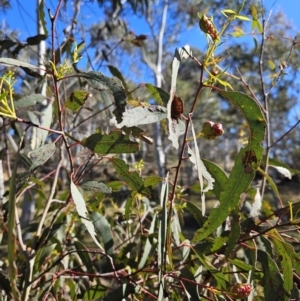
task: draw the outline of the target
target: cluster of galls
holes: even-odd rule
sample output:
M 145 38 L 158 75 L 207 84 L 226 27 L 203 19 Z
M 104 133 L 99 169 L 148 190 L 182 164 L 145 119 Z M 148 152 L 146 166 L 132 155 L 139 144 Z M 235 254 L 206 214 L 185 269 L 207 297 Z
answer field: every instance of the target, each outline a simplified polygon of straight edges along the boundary
M 212 39 L 213 41 L 218 40 L 218 33 L 216 28 L 211 18 L 208 17 L 204 14 L 203 14 L 200 19 L 199 24 L 200 29 L 205 33 L 209 35 Z
M 203 137 L 209 140 L 211 140 L 215 139 L 220 136 L 224 134 L 224 131 L 221 123 L 215 123 L 211 121 L 207 121 L 203 123 L 201 132 L 202 136 Z
M 250 284 L 244 283 L 246 284 L 244 284 L 237 283 L 231 286 L 230 286 L 227 292 L 227 293 L 231 298 L 236 299 L 242 299 L 247 298 L 250 294 L 252 289 Z

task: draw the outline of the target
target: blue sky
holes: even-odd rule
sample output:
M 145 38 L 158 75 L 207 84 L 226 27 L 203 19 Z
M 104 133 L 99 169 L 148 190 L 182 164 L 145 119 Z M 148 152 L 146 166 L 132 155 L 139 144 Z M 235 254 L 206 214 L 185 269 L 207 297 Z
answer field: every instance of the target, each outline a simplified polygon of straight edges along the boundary
M 2 25 L 4 21 L 12 28 L 21 31 L 20 40 L 25 39 L 29 36 L 34 36 L 36 33 L 36 0 L 28 0 L 24 1 L 18 0 L 11 0 L 11 2 L 13 9 L 6 14 L 0 14 L 2 21 Z M 272 7 L 274 11 L 278 10 L 282 10 L 293 23 L 296 29 L 300 30 L 300 20 L 299 16 L 300 8 L 300 0 L 265 0 L 264 3 L 269 11 Z M 94 22 L 98 19 L 100 19 L 98 5 L 97 3 L 91 4 L 90 3 L 81 7 L 81 17 L 87 22 Z M 56 0 L 45 0 L 45 2 L 51 10 L 53 14 L 58 1 Z M 138 34 L 148 34 L 143 31 L 144 27 L 140 23 L 137 29 L 136 27 L 136 31 L 142 31 L 140 32 L 135 32 Z M 182 38 L 184 40 L 188 38 L 185 34 Z

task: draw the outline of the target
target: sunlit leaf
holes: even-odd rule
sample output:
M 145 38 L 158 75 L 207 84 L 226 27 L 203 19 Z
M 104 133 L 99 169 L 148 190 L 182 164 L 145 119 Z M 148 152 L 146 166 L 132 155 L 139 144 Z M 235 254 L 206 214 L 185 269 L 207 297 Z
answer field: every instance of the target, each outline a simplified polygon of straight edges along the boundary
M 81 141 L 80 143 L 84 146 L 96 153 L 101 154 L 111 154 L 132 153 L 139 151 L 139 143 L 130 140 L 129 135 L 125 135 L 120 131 L 112 131 L 111 133 L 107 134 L 95 133 Z
M 219 200 L 220 198 L 221 192 L 225 190 L 226 184 L 228 180 L 228 177 L 224 171 L 219 166 L 212 162 L 204 159 L 202 159 L 203 162 L 206 167 L 207 171 L 211 174 L 215 181 L 214 182 L 213 189 L 212 189 Z
M 251 19 L 245 16 L 237 15 L 236 14 L 235 18 L 238 19 L 245 21 L 251 21 Z
M 162 88 L 156 87 L 150 84 L 147 84 L 145 85 L 147 89 L 150 93 L 151 95 L 158 104 L 162 106 L 162 105 L 167 106 L 168 101 L 170 97 L 168 93 L 164 90 Z
M 230 218 L 231 224 L 231 228 L 229 232 L 228 241 L 227 239 L 226 246 L 225 255 L 226 257 L 230 257 L 233 251 L 237 244 L 237 242 L 240 236 L 241 231 L 240 222 L 240 217 L 238 213 L 239 212 L 236 212 L 232 214 Z
M 160 177 L 156 176 L 150 176 L 146 178 L 144 182 L 145 187 L 149 187 L 150 186 L 154 187 L 163 181 L 164 180 Z
M 181 48 L 177 48 L 174 55 L 172 65 L 172 71 L 171 84 L 170 95 L 167 106 L 167 115 L 168 121 L 169 135 L 168 139 L 172 141 L 172 144 L 175 149 L 178 149 L 179 145 L 178 140 L 179 137 L 185 129 L 182 125 L 182 129 L 177 126 L 178 125 L 180 120 L 178 120 L 178 123 L 174 122 L 174 121 L 171 117 L 171 110 L 172 104 L 176 91 L 176 85 L 179 67 L 181 62 L 183 59 L 187 59 L 191 54 L 191 50 L 189 45 L 185 45 L 185 46 Z
M 88 211 L 86 207 L 85 201 L 82 196 L 80 192 L 74 183 L 71 180 L 70 186 L 71 194 L 74 202 L 76 206 L 76 209 L 80 218 L 82 222 L 86 227 L 93 240 L 100 249 L 100 250 L 104 251 L 103 247 L 101 245 L 97 239 L 97 234 L 96 232 L 93 224 L 89 217 Z
M 79 90 L 75 91 L 74 91 L 67 100 L 65 104 L 65 107 L 71 110 L 73 113 L 78 111 L 85 103 L 85 102 L 89 96 L 89 93 L 85 91 Z
M 112 158 L 112 162 L 117 173 L 119 177 L 123 178 L 126 184 L 133 190 L 139 192 L 149 193 L 148 189 L 146 188 L 145 188 L 143 179 L 140 176 L 136 171 L 130 172 L 129 169 L 129 165 L 128 165 L 122 160 L 118 158 Z
M 195 252 L 195 254 L 199 260 L 203 265 L 205 267 L 210 271 L 210 273 L 214 278 L 220 287 L 224 289 L 228 286 L 229 281 L 228 277 L 219 270 L 215 268 L 211 262 L 210 261 L 208 257 L 199 252 Z
M 268 60 L 268 64 L 271 70 L 275 70 L 276 68 L 276 66 L 272 60 Z
M 185 296 L 187 297 L 187 300 L 194 301 L 198 301 L 202 300 L 200 297 L 200 296 L 197 288 L 198 287 L 191 282 L 195 281 L 195 277 L 191 271 L 189 270 L 187 266 L 183 266 L 185 267 L 181 270 L 181 274 L 184 279 L 191 280 L 189 281 L 183 281 L 182 285 L 184 285 L 186 291 L 188 292 L 189 296 Z
M 292 175 L 289 169 L 284 167 L 271 165 L 270 164 L 267 166 L 274 168 L 281 174 L 285 177 L 291 180 L 292 179 Z

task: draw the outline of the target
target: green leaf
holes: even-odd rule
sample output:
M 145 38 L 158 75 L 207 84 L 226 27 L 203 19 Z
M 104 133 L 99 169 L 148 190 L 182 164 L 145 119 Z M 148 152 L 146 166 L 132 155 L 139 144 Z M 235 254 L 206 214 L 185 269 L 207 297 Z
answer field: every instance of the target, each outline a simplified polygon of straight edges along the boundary
M 87 230 L 98 247 L 102 250 L 103 250 L 103 248 L 97 239 L 94 225 L 93 224 L 89 218 L 88 210 L 87 210 L 85 202 L 80 192 L 72 180 L 70 184 L 70 189 L 72 197 L 76 207 L 78 214 L 81 219 L 82 223 L 85 225 Z
M 155 248 L 156 246 L 156 244 L 151 243 L 151 241 L 149 238 L 150 235 L 154 233 L 156 224 L 157 217 L 157 213 L 156 212 L 153 216 L 149 230 L 147 239 L 145 245 L 143 249 L 143 254 L 140 260 L 138 267 L 138 269 L 142 269 L 146 264 L 148 260 L 150 255 Z
M 46 257 L 50 256 L 50 255 L 55 248 L 56 248 L 57 244 L 55 243 L 44 247 L 37 252 L 35 260 L 34 269 L 34 273 L 35 273 L 39 272 L 41 268 L 42 268 L 45 263 L 45 261 Z
M 101 298 L 105 295 L 105 292 L 107 292 L 107 288 L 104 287 L 100 285 L 93 287 L 88 289 L 84 294 L 83 300 L 90 301 L 94 301 L 95 299 L 99 300 Z
M 185 124 L 178 126 L 182 123 L 179 119 L 177 124 L 176 119 L 174 125 L 174 121 L 171 117 L 171 110 L 172 104 L 176 91 L 176 86 L 178 73 L 180 64 L 182 60 L 187 59 L 189 58 L 192 53 L 192 52 L 189 45 L 185 45 L 184 47 L 180 48 L 176 48 L 172 63 L 172 72 L 171 81 L 170 96 L 167 105 L 167 112 L 168 124 L 169 134 L 168 139 L 172 141 L 172 146 L 176 149 L 178 149 L 179 145 L 178 141 L 179 137 L 185 129 Z
M 14 105 L 16 109 L 18 109 L 30 106 L 35 105 L 38 103 L 43 102 L 46 98 L 46 97 L 40 94 L 32 94 L 27 96 L 26 96 L 14 102 Z
M 226 10 L 222 10 L 221 12 L 227 14 L 225 13 L 230 14 L 236 14 L 236 12 L 234 10 L 230 9 L 224 9 Z
M 283 275 L 283 285 L 285 289 L 287 295 L 289 294 L 293 287 L 293 254 L 295 254 L 294 248 L 289 244 L 285 242 L 278 232 L 274 229 L 270 232 L 270 238 L 272 241 L 277 251 L 280 256 L 281 264 L 281 268 Z
M 103 183 L 95 181 L 89 181 L 84 183 L 80 186 L 85 190 L 90 190 L 98 192 L 107 193 L 111 193 L 113 188 L 109 187 Z
M 108 134 L 95 133 L 81 141 L 80 143 L 94 152 L 100 154 L 111 154 L 132 153 L 139 151 L 139 143 L 130 140 L 130 135 L 124 135 L 120 130 L 115 130 Z
M 114 191 L 118 191 L 124 186 L 124 182 L 120 181 L 112 181 L 108 183 L 107 182 L 107 186 L 111 188 L 113 192 Z
M 258 250 L 258 260 L 261 263 L 264 275 L 263 278 L 264 295 L 265 299 L 263 300 L 268 301 L 281 300 L 285 300 L 284 295 L 284 284 L 279 270 L 278 267 L 275 262 L 268 254 L 261 250 Z
M 161 88 L 154 86 L 150 84 L 147 84 L 145 85 L 147 89 L 150 93 L 151 95 L 158 104 L 162 106 L 162 105 L 166 106 L 170 97 L 170 96 L 166 91 Z
M 221 192 L 225 190 L 226 184 L 228 180 L 228 177 L 224 171 L 219 166 L 212 162 L 204 159 L 202 159 L 203 162 L 207 169 L 207 170 L 212 176 L 215 180 L 214 184 L 213 191 L 218 199 L 220 199 Z
M 240 15 L 236 15 L 235 18 L 245 21 L 251 21 L 251 19 L 245 16 Z
M 124 87 L 121 80 L 116 77 L 110 77 L 106 76 L 100 72 L 92 71 L 79 73 L 76 75 L 86 79 L 91 86 L 95 89 L 99 91 L 106 91 L 112 94 L 115 101 L 116 109 L 114 112 L 118 122 L 122 122 L 122 114 L 125 110 L 127 97 L 125 91 Z
M 241 229 L 239 221 L 240 217 L 238 213 L 236 212 L 232 214 L 231 219 L 231 229 L 229 233 L 228 240 L 227 239 L 226 247 L 225 256 L 229 258 L 232 253 L 232 252 L 237 245 L 237 242 L 240 236 Z
M 144 186 L 147 187 L 151 186 L 154 187 L 160 183 L 161 183 L 163 179 L 161 177 L 155 176 L 150 176 L 146 178 L 144 182 Z
M 131 189 L 140 193 L 144 192 L 145 193 L 149 193 L 149 189 L 145 188 L 143 179 L 142 179 L 136 171 L 132 172 L 129 171 L 129 165 L 128 165 L 122 160 L 118 158 L 112 158 L 112 162 L 116 171 L 118 175 L 119 176 L 124 179 L 125 182 Z
M 268 60 L 268 64 L 270 69 L 273 70 L 277 69 L 276 68 L 276 66 L 272 60 Z
M 252 267 L 251 265 L 244 262 L 239 259 L 228 259 L 230 263 L 234 265 L 240 269 L 248 272 L 251 271 Z
M 89 96 L 89 93 L 85 91 L 79 90 L 75 91 L 74 91 L 67 100 L 65 104 L 65 107 L 71 110 L 73 113 L 78 111 L 85 103 L 85 102 Z
M 248 125 L 250 134 L 247 146 L 241 149 L 236 159 L 225 189 L 220 196 L 220 203 L 219 207 L 213 209 L 203 227 L 198 230 L 193 238 L 193 242 L 199 242 L 217 229 L 231 212 L 238 204 L 240 199 L 240 195 L 246 191 L 255 175 L 256 170 L 258 167 L 262 158 L 262 153 L 263 149 L 261 143 L 264 138 L 265 126 L 266 124 L 259 105 L 253 99 L 246 95 L 238 92 L 232 92 L 220 91 L 221 95 L 230 101 L 243 113 Z
M 77 253 L 80 258 L 82 261 L 82 262 L 86 268 L 86 270 L 90 273 L 92 272 L 94 268 L 93 269 L 93 264 L 90 256 L 88 252 L 88 250 L 85 245 L 81 242 L 77 240 L 75 240 L 74 243 L 74 245 L 77 251 L 78 251 Z
M 189 293 L 190 297 L 191 298 L 186 298 L 183 300 L 187 300 L 198 301 L 202 300 L 199 295 L 198 288 L 197 290 L 197 285 L 193 284 L 196 280 L 192 272 L 188 269 L 186 265 L 185 266 L 181 271 L 181 276 L 185 279 L 187 279 L 191 281 L 192 282 L 186 281 L 182 281 L 182 285 L 184 285 L 186 291 Z
M 112 256 L 114 253 L 114 243 L 111 230 L 111 227 L 106 218 L 99 213 L 97 212 L 91 212 L 90 215 L 92 221 L 94 225 L 96 232 L 101 238 L 103 242 L 105 251 L 107 255 Z
M 193 216 L 199 225 L 200 229 L 202 227 L 206 220 L 206 219 L 203 215 L 203 214 L 200 208 L 194 203 L 190 202 L 186 202 L 186 206 L 191 215 Z
M 203 265 L 211 274 L 215 279 L 217 283 L 222 289 L 226 289 L 229 283 L 228 277 L 224 275 L 221 271 L 215 268 L 206 256 L 195 251 L 195 253 L 199 260 Z

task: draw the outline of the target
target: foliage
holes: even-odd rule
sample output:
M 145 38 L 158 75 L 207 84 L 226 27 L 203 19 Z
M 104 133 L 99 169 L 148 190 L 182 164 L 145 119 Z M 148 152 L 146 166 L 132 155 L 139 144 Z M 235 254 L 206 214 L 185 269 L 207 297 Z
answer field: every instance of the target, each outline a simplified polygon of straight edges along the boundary
M 300 279 L 300 258 L 295 246 L 298 241 L 300 202 L 283 203 L 275 182 L 270 174 L 271 168 L 290 178 L 299 171 L 271 158 L 271 153 L 296 125 L 276 140 L 270 140 L 273 121 L 269 95 L 281 82 L 285 68 L 272 75 L 272 80 L 265 82 L 264 63 L 260 64 L 256 75 L 260 82 L 260 90 L 254 91 L 241 73 L 237 77 L 221 65 L 227 54 L 216 55 L 227 31 L 233 26 L 247 22 L 263 37 L 256 59 L 263 62 L 265 58 L 268 23 L 258 19 L 259 7 L 251 6 L 251 16 L 245 16 L 243 3 L 238 7 L 226 7 L 214 20 L 207 10 L 198 13 L 200 30 L 207 38 L 207 50 L 202 56 L 196 57 L 188 44 L 176 49 L 173 57 L 169 92 L 149 83 L 130 90 L 131 82 L 116 66 L 109 65 L 112 77 L 98 71 L 80 71 L 76 65 L 82 60 L 81 47 L 74 42 L 65 54 L 64 63 L 60 64 L 56 56 L 59 52 L 52 43 L 50 63 L 42 68 L 16 58 L 1 58 L 0 63 L 5 70 L 0 79 L 0 114 L 3 119 L 2 136 L 8 188 L 0 212 L 0 243 L 8 249 L 1 250 L 0 273 L 0 300 L 233 300 L 237 299 L 260 300 L 299 300 L 299 289 L 296 282 Z M 220 120 L 205 120 L 199 128 L 197 117 L 205 107 L 207 94 L 228 103 L 243 117 L 243 122 L 235 122 L 235 135 L 244 130 L 244 135 L 228 174 L 217 163 L 206 160 L 202 145 L 209 139 L 210 146 L 222 148 L 222 139 L 227 133 Z M 164 177 L 158 177 L 143 158 L 134 164 L 129 164 L 124 158 L 124 154 L 138 153 L 143 144 L 152 145 L 152 135 L 147 125 L 160 122 L 170 141 L 169 153 L 172 158 L 172 165 Z M 13 69 L 17 76 L 24 73 L 38 75 L 38 80 L 47 84 L 47 93 L 16 94 Z M 198 78 L 190 100 L 185 102 L 177 85 L 181 70 L 192 65 Z M 20 224 L 20 203 L 30 196 L 37 206 L 30 224 Z M 185 164 L 189 169 L 189 177 L 193 182 L 192 169 L 197 179 L 192 187 L 181 187 L 180 180 Z M 43 14 L 42 24 L 51 23 L 50 35 L 54 36 L 56 22 L 60 8 L 59 4 L 54 15 L 48 18 Z M 266 204 L 266 187 L 268 183 L 279 201 L 276 207 Z M 129 1 L 133 11 L 150 9 L 147 1 Z M 146 36 L 132 34 L 130 42 L 137 48 L 141 48 Z M 186 233 L 183 229 L 186 216 L 196 224 L 196 229 Z M 38 36 L 26 41 L 31 45 L 41 42 L 45 37 Z M 112 0 L 111 5 L 114 11 L 122 9 L 121 2 Z M 146 95 L 142 102 L 137 96 L 141 90 Z M 35 71 L 45 67 L 44 76 Z M 262 179 L 258 184 L 254 178 L 259 174 Z M 294 41 L 289 53 L 297 46 Z M 212 198 L 214 206 L 207 205 Z M 245 33 L 239 29 L 238 37 Z M 198 201 L 192 200 L 194 192 Z

